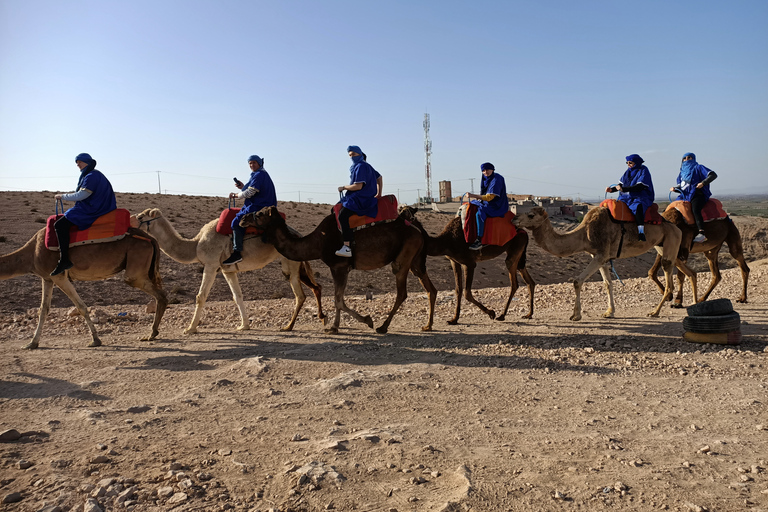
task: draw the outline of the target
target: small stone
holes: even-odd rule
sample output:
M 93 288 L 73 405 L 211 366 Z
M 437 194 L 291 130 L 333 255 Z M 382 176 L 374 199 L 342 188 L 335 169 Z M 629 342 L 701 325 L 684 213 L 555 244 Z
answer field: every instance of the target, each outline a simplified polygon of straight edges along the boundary
M 743 482 L 748 482 L 753 481 L 753 478 L 745 474 L 744 474 L 740 476 L 740 480 Z
M 6 504 L 19 502 L 22 500 L 22 496 L 20 492 L 14 492 L 6 495 L 3 499 L 2 503 Z
M 175 462 L 171 462 L 169 466 L 169 470 L 173 471 L 177 471 L 183 469 L 183 465 L 179 462 L 173 461 Z
M 99 505 L 97 499 L 89 498 L 86 502 L 83 508 L 83 512 L 103 512 L 103 509 Z
M 174 491 L 173 487 L 168 486 L 166 487 L 162 487 L 157 490 L 157 495 L 162 498 L 166 498 L 173 495 Z
M 711 451 L 711 447 L 709 445 L 705 445 L 705 446 L 699 449 L 699 453 L 708 453 Z
M 560 492 L 561 491 L 555 491 L 553 498 L 559 500 L 563 500 L 567 497 L 566 496 L 565 494 Z
M 177 504 L 185 502 L 188 498 L 187 494 L 186 494 L 182 492 L 177 492 L 179 493 L 176 493 L 168 500 L 168 504 Z
M 89 460 L 89 463 L 94 464 L 99 464 L 108 463 L 110 460 L 107 456 L 103 455 L 99 455 L 95 457 L 94 457 Z
M 232 454 L 232 450 L 230 449 L 220 449 L 219 448 L 218 453 L 220 456 L 228 456 Z
M 33 466 L 33 463 L 25 460 L 19 460 L 17 463 L 17 467 L 22 470 L 25 470 Z
M 2 432 L 0 432 L 0 442 L 10 442 L 15 441 L 21 438 L 21 434 L 17 430 L 13 429 L 9 429 Z

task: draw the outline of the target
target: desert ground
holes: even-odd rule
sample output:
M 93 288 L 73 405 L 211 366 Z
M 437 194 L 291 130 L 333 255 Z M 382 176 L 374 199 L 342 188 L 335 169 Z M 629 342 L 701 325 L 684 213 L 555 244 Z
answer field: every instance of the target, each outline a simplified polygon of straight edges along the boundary
M 0 282 L 0 510 L 15 511 L 351 511 L 520 511 L 579 510 L 768 511 L 768 219 L 734 215 L 751 269 L 747 304 L 736 303 L 742 280 L 725 248 L 720 256 L 723 279 L 710 298 L 730 298 L 741 316 L 743 340 L 738 346 L 688 343 L 682 339 L 685 309 L 663 308 L 658 319 L 646 316 L 661 296 L 646 275 L 655 254 L 616 262 L 616 318 L 602 318 L 608 301 L 602 284 L 592 279 L 583 291 L 584 320 L 570 321 L 574 288 L 566 281 L 582 271 L 588 255 L 557 259 L 530 241 L 527 267 L 536 281 L 534 317 L 526 320 L 529 292 L 521 285 L 504 322 L 493 320 L 465 301 L 459 325 L 447 325 L 455 304 L 452 272 L 445 258 L 428 258 L 428 271 L 439 291 L 433 332 L 421 332 L 427 313 L 427 297 L 414 276 L 409 277 L 409 296 L 384 336 L 342 314 L 340 335 L 326 335 L 310 294 L 293 331 L 283 332 L 294 300 L 277 262 L 239 277 L 251 318 L 251 330 L 237 331 L 239 316 L 223 278 L 217 277 L 198 335 L 185 335 L 202 273 L 199 264 L 182 265 L 163 255 L 160 268 L 171 303 L 154 342 L 138 341 L 151 328 L 146 295 L 123 284 L 120 275 L 103 282 L 74 283 L 93 316 L 104 346 L 93 349 L 82 319 L 72 315 L 69 299 L 57 290 L 38 351 L 21 350 L 34 331 L 40 298 L 40 278 L 25 275 Z M 7 254 L 25 244 L 52 213 L 53 193 L 0 192 L 0 253 Z M 137 213 L 148 207 L 160 208 L 183 236 L 191 237 L 227 205 L 223 198 L 118 193 L 118 205 Z M 381 323 L 395 298 L 391 270 L 351 273 L 347 303 Z M 509 290 L 502 258 L 479 265 L 474 287 L 477 299 L 499 311 Z M 306 234 L 330 211 L 330 204 L 280 203 L 291 226 Z M 323 292 L 323 309 L 332 313 L 332 280 L 321 261 L 311 262 Z M 418 214 L 429 233 L 437 234 L 453 214 L 425 211 Z M 691 259 L 703 289 L 710 278 L 703 256 Z M 562 232 L 576 225 L 561 219 L 554 224 Z M 686 306 L 691 303 L 690 287 L 686 286 Z

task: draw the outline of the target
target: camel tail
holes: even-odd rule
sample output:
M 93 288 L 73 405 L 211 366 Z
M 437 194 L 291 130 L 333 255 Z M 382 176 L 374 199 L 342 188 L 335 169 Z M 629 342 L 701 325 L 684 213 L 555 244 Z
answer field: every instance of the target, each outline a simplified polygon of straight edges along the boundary
M 162 278 L 159 269 L 159 265 L 160 249 L 157 240 L 152 236 L 147 233 L 130 227 L 129 231 L 130 235 L 139 239 L 148 241 L 152 244 L 153 252 L 152 260 L 148 272 L 148 277 L 150 280 L 156 287 L 161 288 L 162 282 Z

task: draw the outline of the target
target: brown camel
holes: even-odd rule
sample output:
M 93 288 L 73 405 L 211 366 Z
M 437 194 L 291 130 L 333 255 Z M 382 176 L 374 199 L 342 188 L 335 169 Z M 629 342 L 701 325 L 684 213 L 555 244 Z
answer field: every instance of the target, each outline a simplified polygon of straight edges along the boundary
M 241 317 L 241 323 L 237 330 L 246 330 L 250 328 L 250 323 L 237 276 L 238 272 L 260 269 L 276 259 L 280 259 L 284 276 L 290 280 L 290 284 L 295 297 L 295 306 L 291 319 L 281 330 L 288 331 L 292 329 L 306 298 L 301 282 L 305 284 L 313 291 L 317 302 L 319 319 L 325 319 L 321 302 L 321 286 L 315 281 L 313 272 L 308 262 L 292 261 L 283 258 L 271 244 L 264 243 L 260 236 L 248 237 L 244 240 L 243 261 L 233 265 L 222 266 L 221 263 L 231 254 L 232 247 L 231 236 L 216 233 L 217 218 L 204 225 L 193 239 L 184 239 L 172 226 L 159 209 L 147 209 L 136 216 L 140 228 L 153 235 L 157 240 L 162 251 L 176 261 L 184 264 L 199 263 L 203 264 L 203 275 L 192 320 L 183 334 L 197 334 L 197 328 L 208 296 L 218 271 L 222 268 L 222 273 L 230 288 Z
M 733 258 L 737 261 L 741 271 L 742 281 L 742 293 L 737 302 L 742 303 L 747 303 L 747 284 L 750 270 L 744 257 L 741 237 L 738 229 L 730 218 L 705 222 L 705 234 L 707 238 L 706 242 L 696 243 L 692 242 L 698 231 L 695 224 L 688 225 L 682 214 L 677 209 L 673 208 L 664 212 L 662 216 L 670 222 L 678 226 L 682 233 L 682 239 L 679 257 L 682 261 L 687 261 L 689 253 L 704 253 L 707 259 L 711 273 L 711 277 L 708 289 L 698 302 L 706 301 L 713 290 L 721 280 L 721 276 L 718 262 L 718 256 L 723 243 L 727 243 L 729 252 Z M 683 286 L 686 274 L 678 272 L 679 287 L 672 307 L 681 308 L 683 303 Z M 660 266 L 660 256 L 657 256 L 656 260 L 648 273 L 649 277 L 653 280 L 662 291 L 664 290 L 656 274 Z
M 116 241 L 71 247 L 70 258 L 74 265 L 70 270 L 56 276 L 49 276 L 57 264 L 59 252 L 45 248 L 45 227 L 39 231 L 21 248 L 9 254 L 0 256 L 0 280 L 32 273 L 42 279 L 42 297 L 37 328 L 31 341 L 22 348 L 37 349 L 44 323 L 50 309 L 53 285 L 58 286 L 72 301 L 84 319 L 92 337 L 90 347 L 100 346 L 101 342 L 84 303 L 78 294 L 71 281 L 89 281 L 104 280 L 125 270 L 124 280 L 128 285 L 144 291 L 154 298 L 157 305 L 150 335 L 141 339 L 145 341 L 156 338 L 160 321 L 167 306 L 167 299 L 162 287 L 158 268 L 159 250 L 156 240 L 137 229 L 129 228 L 127 236 Z
M 459 217 L 454 217 L 436 237 L 430 236 L 416 217 L 417 208 L 402 206 L 399 214 L 411 222 L 421 230 L 424 237 L 427 256 L 445 256 L 450 261 L 455 279 L 456 305 L 454 317 L 447 323 L 452 325 L 457 324 L 460 316 L 463 283 L 466 279 L 465 297 L 470 303 L 474 304 L 492 319 L 504 320 L 512 299 L 518 288 L 517 273 L 518 271 L 528 285 L 529 295 L 529 312 L 521 318 L 531 319 L 533 314 L 535 283 L 525 267 L 526 261 L 526 251 L 529 239 L 526 231 L 520 230 L 517 235 L 503 246 L 486 245 L 480 250 L 469 250 L 470 244 L 466 242 Z M 493 259 L 503 253 L 506 254 L 505 263 L 508 271 L 510 283 L 510 292 L 502 314 L 497 317 L 494 311 L 485 307 L 472 295 L 472 283 L 477 262 Z
M 266 231 L 265 236 L 284 257 L 294 260 L 306 260 L 321 259 L 330 269 L 334 282 L 335 293 L 334 297 L 335 309 L 334 323 L 326 331 L 330 333 L 338 333 L 341 310 L 345 311 L 359 321 L 373 328 L 373 321 L 369 315 L 363 316 L 346 305 L 344 297 L 349 271 L 353 268 L 359 270 L 374 270 L 390 263 L 396 277 L 397 293 L 395 303 L 386 320 L 376 331 L 385 334 L 393 317 L 407 296 L 406 284 L 409 270 L 417 276 L 429 296 L 429 320 L 422 330 L 429 331 L 432 327 L 437 292 L 426 271 L 426 255 L 423 251 L 423 239 L 420 231 L 401 218 L 359 230 L 355 233 L 352 259 L 336 256 L 335 252 L 343 243 L 334 214 L 327 216 L 308 236 L 300 237 L 291 232 L 275 207 L 268 207 L 256 212 L 250 213 L 241 219 L 241 227 L 255 226 Z
M 623 225 L 614 221 L 611 217 L 607 208 L 601 207 L 590 210 L 578 227 L 564 234 L 557 233 L 552 226 L 546 211 L 540 207 L 534 207 L 530 212 L 517 216 L 513 222 L 516 226 L 531 229 L 535 240 L 544 250 L 560 257 L 568 256 L 580 252 L 589 252 L 593 258 L 585 270 L 573 281 L 576 295 L 573 313 L 570 320 L 579 321 L 581 316 L 580 292 L 584 282 L 599 269 L 609 297 L 609 306 L 603 317 L 610 318 L 614 316 L 614 304 L 610 268 L 610 260 L 618 258 L 628 258 L 642 254 L 654 247 L 662 256 L 662 265 L 665 275 L 666 286 L 662 300 L 648 316 L 657 317 L 664 302 L 673 294 L 672 267 L 676 260 L 682 237 L 681 230 L 671 223 L 665 222 L 659 225 L 646 224 L 645 231 L 646 241 L 639 241 L 636 225 L 629 223 Z M 691 279 L 694 296 L 696 295 L 696 275 L 682 262 L 678 260 L 677 264 Z

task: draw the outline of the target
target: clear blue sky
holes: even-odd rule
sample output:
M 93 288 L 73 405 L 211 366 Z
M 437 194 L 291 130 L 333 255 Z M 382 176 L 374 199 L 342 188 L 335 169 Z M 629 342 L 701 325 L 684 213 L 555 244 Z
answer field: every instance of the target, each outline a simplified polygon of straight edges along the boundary
M 624 156 L 639 152 L 652 172 L 658 197 L 664 197 L 675 178 L 682 154 L 690 151 L 721 177 L 712 186 L 714 193 L 768 192 L 768 3 L 764 1 L 471 1 L 362 1 L 0 0 L 0 190 L 73 190 L 78 175 L 73 156 L 89 151 L 118 192 L 157 192 L 159 175 L 163 192 L 224 196 L 234 189 L 231 177 L 248 178 L 247 157 L 255 152 L 264 158 L 281 200 L 335 202 L 338 186 L 348 182 L 347 145 L 360 145 L 385 181 L 385 193 L 400 193 L 401 202 L 413 202 L 425 190 L 423 113 L 430 112 L 434 197 L 440 180 L 452 180 L 454 195 L 479 186 L 480 164 L 489 160 L 506 179 L 508 192 L 596 198 L 625 171 Z

